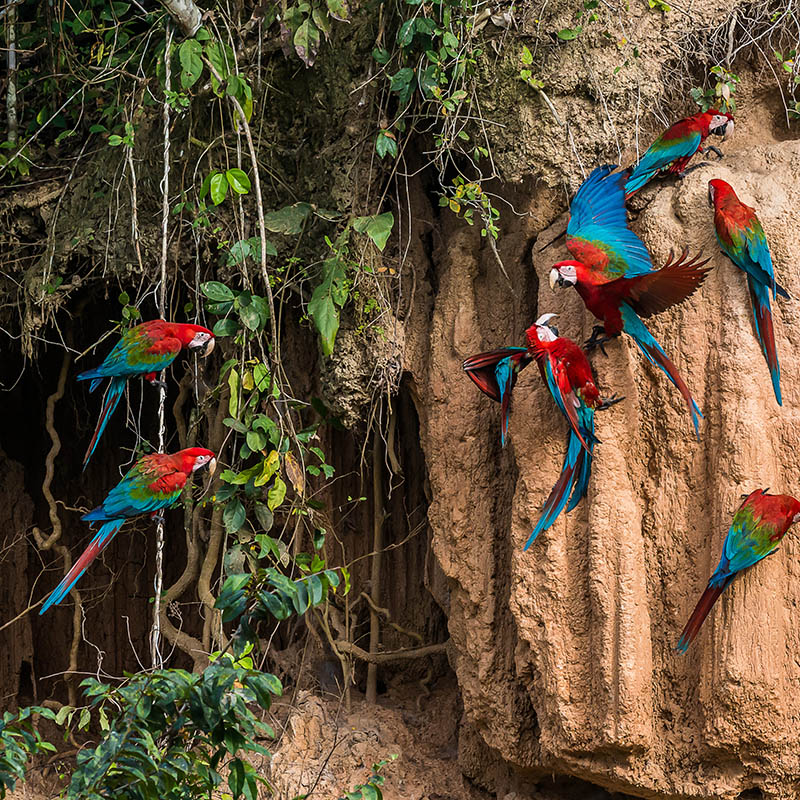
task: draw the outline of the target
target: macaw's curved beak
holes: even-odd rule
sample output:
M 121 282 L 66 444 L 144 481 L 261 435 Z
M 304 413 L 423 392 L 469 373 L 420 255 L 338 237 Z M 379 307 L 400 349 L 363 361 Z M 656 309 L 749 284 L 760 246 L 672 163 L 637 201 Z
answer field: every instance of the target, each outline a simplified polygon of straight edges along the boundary
M 217 462 L 215 458 L 212 458 L 208 463 L 207 468 L 210 476 L 213 476 L 216 470 Z M 212 338 L 211 342 L 215 341 Z
M 714 205 L 714 190 L 713 188 L 710 184 L 708 187 L 708 201 L 709 207 L 713 207 Z
M 202 349 L 201 348 L 200 355 L 204 358 L 208 356 L 213 352 L 215 345 L 215 338 L 211 337 L 206 343 Z
M 724 135 L 723 136 L 723 142 L 733 135 L 734 129 L 734 120 L 730 119 L 724 127 L 723 131 Z
M 551 290 L 554 290 L 556 286 L 560 279 L 560 275 L 557 269 L 551 269 L 549 276 L 549 282 Z

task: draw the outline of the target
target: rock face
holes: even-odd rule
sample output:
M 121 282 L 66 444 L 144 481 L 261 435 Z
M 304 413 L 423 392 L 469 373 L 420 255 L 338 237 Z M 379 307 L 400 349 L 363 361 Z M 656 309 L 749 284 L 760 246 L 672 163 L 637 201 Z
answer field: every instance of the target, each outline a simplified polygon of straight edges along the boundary
M 755 207 L 770 241 L 777 277 L 794 297 L 800 296 L 800 246 L 794 212 L 800 201 L 800 143 L 769 140 L 765 119 L 737 117 L 737 135 L 721 163 L 695 171 L 682 182 L 665 181 L 642 192 L 634 227 L 659 265 L 672 249 L 704 249 L 715 269 L 692 299 L 647 323 L 675 363 L 705 415 L 697 442 L 683 400 L 659 370 L 650 366 L 626 336 L 592 358 L 601 391 L 626 395 L 626 401 L 597 417 L 599 439 L 587 498 L 525 551 L 521 551 L 561 466 L 567 429 L 533 367 L 522 374 L 515 391 L 509 444 L 499 447 L 499 407 L 480 394 L 461 372 L 460 362 L 469 354 L 507 344 L 518 344 L 537 313 L 556 311 L 561 334 L 582 342 L 595 322 L 574 290 L 551 292 L 546 277 L 552 263 L 566 256 L 563 248 L 540 249 L 564 229 L 564 216 L 536 236 L 555 213 L 552 198 L 523 191 L 513 202 L 522 215 L 516 229 L 501 239 L 500 255 L 512 281 L 505 280 L 490 250 L 460 225 L 447 231 L 432 253 L 439 285 L 410 320 L 406 354 L 418 395 L 422 444 L 430 477 L 432 545 L 451 585 L 449 619 L 454 665 L 465 705 L 460 763 L 467 774 L 486 779 L 492 759 L 511 766 L 489 789 L 531 797 L 541 776 L 564 773 L 615 791 L 650 797 L 731 797 L 756 788 L 769 797 L 795 797 L 800 786 L 800 547 L 791 531 L 779 553 L 739 578 L 726 592 L 686 657 L 672 648 L 720 555 L 721 544 L 741 495 L 757 487 L 800 495 L 800 307 L 796 301 L 775 304 L 775 329 L 782 369 L 783 409 L 775 403 L 765 362 L 754 337 L 744 275 L 718 253 L 706 182 L 715 176 L 729 181 L 744 202 Z

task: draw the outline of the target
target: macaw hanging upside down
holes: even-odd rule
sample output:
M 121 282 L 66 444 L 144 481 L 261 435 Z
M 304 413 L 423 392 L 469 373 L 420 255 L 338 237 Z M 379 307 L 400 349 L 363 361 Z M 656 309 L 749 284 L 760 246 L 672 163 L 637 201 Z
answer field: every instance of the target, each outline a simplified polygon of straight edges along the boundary
M 162 510 L 172 506 L 179 498 L 188 478 L 193 473 L 207 468 L 212 475 L 216 466 L 215 453 L 204 448 L 194 447 L 171 454 L 154 453 L 141 457 L 109 494 L 99 507 L 81 516 L 84 521 L 103 523 L 86 549 L 47 599 L 39 613 L 43 614 L 50 607 L 59 603 L 68 594 L 96 557 L 107 547 L 126 520 L 144 514 L 151 514 L 154 518 Z
M 511 394 L 519 372 L 535 358 L 542 377 L 556 404 L 570 425 L 565 456 L 560 476 L 546 501 L 539 519 L 525 546 L 526 551 L 540 533 L 550 527 L 568 502 L 567 511 L 571 511 L 587 492 L 594 444 L 598 441 L 594 433 L 594 412 L 606 409 L 625 398 L 602 399 L 594 381 L 590 365 L 583 351 L 567 337 L 559 337 L 557 329 L 547 324 L 556 314 L 544 314 L 526 331 L 528 348 L 508 347 L 476 355 L 464 361 L 463 368 L 481 391 L 502 404 L 501 438 L 504 445 L 507 431 Z

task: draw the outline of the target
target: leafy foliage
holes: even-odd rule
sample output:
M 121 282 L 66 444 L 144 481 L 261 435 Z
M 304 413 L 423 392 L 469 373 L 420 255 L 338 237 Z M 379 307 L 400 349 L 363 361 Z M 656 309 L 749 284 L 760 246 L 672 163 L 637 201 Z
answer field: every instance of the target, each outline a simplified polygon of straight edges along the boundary
M 384 778 L 380 773 L 386 765 L 397 758 L 395 754 L 386 759 L 382 760 L 372 765 L 372 774 L 366 784 L 357 786 L 351 791 L 338 800 L 382 800 L 383 797 L 381 789 L 384 783 Z
M 43 740 L 33 723 L 35 714 L 52 721 L 56 716 L 51 709 L 34 706 L 20 709 L 17 713 L 5 711 L 0 722 L 0 800 L 4 799 L 8 790 L 14 790 L 17 781 L 24 780 L 26 767 L 30 758 L 37 754 L 56 751 L 51 743 Z
M 738 76 L 730 72 L 720 65 L 711 68 L 710 72 L 714 79 L 714 86 L 703 89 L 695 87 L 691 91 L 692 98 L 704 112 L 713 107 L 723 112 L 736 113 L 736 105 L 734 97 L 739 80 Z
M 282 694 L 281 682 L 274 676 L 254 669 L 249 658 L 246 665 L 227 656 L 216 659 L 201 675 L 178 669 L 161 670 L 134 675 L 123 685 L 116 688 L 90 677 L 81 684 L 90 703 L 83 711 L 96 717 L 104 735 L 98 745 L 80 751 L 65 797 L 86 800 L 121 798 L 132 800 L 151 800 L 155 798 L 190 798 L 208 796 L 222 787 L 225 771 L 232 800 L 243 796 L 249 800 L 256 800 L 258 782 L 267 783 L 243 756 L 249 753 L 270 754 L 259 742 L 274 735 L 272 729 L 257 718 L 250 705 L 256 704 L 268 711 L 273 697 Z

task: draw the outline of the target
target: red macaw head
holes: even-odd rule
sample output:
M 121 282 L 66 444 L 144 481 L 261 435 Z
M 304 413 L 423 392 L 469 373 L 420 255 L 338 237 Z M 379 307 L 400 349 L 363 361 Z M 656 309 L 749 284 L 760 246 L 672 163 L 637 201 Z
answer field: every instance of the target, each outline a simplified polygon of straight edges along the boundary
M 708 132 L 720 136 L 725 140 L 734 133 L 734 123 L 733 116 L 729 113 L 725 112 L 721 112 L 715 109 L 709 109 L 705 114 L 708 121 Z
M 558 315 L 554 313 L 548 313 L 539 317 L 534 324 L 529 327 L 526 331 L 526 335 L 529 349 L 536 355 L 540 354 L 543 351 L 542 344 L 554 342 L 558 337 L 559 333 L 557 328 L 553 325 L 547 323 Z
M 179 461 L 181 470 L 187 475 L 196 472 L 207 469 L 212 475 L 216 468 L 216 460 L 214 452 L 204 448 L 197 447 L 193 447 L 179 451 L 173 455 Z
M 709 206 L 716 207 L 723 199 L 732 195 L 736 197 L 734 190 L 726 181 L 719 179 L 711 179 L 708 185 L 708 192 Z
M 215 338 L 212 331 L 204 327 L 198 325 L 186 323 L 182 323 L 178 325 L 178 337 L 181 341 L 183 346 L 191 350 L 198 350 L 203 357 L 207 356 L 213 351 L 215 343 Z
M 579 273 L 585 268 L 580 262 L 574 261 L 563 261 L 555 264 L 551 270 L 549 276 L 549 281 L 551 289 L 555 289 L 556 285 L 563 288 L 564 287 L 575 286 L 579 278 Z

